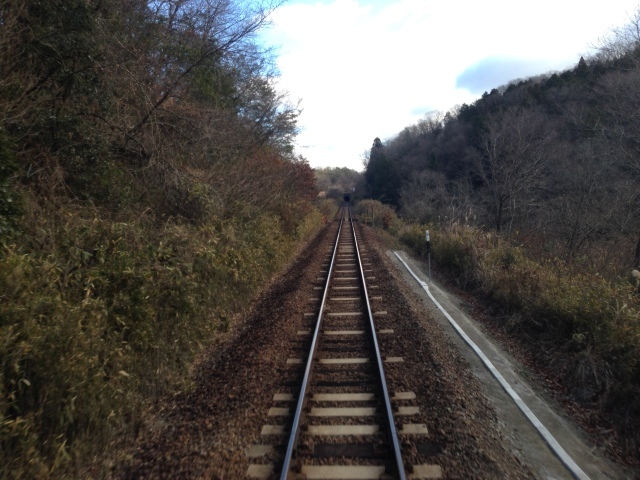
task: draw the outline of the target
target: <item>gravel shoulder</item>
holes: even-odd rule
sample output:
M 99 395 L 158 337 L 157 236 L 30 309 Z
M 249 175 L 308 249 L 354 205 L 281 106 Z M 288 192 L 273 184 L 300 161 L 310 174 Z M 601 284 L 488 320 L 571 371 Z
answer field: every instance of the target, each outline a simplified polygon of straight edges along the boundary
M 427 265 L 412 258 L 403 252 L 399 252 L 412 270 L 421 280 L 425 281 L 434 297 L 472 340 L 476 343 L 513 388 L 571 457 L 591 479 L 617 479 L 634 478 L 637 474 L 610 461 L 589 442 L 585 435 L 538 386 L 527 383 L 528 370 L 495 343 L 481 326 L 464 311 L 465 301 L 457 297 L 435 280 L 429 281 Z M 521 461 L 531 466 L 537 478 L 546 479 L 573 479 L 573 475 L 568 471 L 473 351 L 454 329 L 428 296 L 393 253 L 388 249 L 387 258 L 396 268 L 396 275 L 402 278 L 415 297 L 431 315 L 446 334 L 456 349 L 467 361 L 475 378 L 481 383 L 483 393 L 496 411 L 498 423 L 506 439 Z

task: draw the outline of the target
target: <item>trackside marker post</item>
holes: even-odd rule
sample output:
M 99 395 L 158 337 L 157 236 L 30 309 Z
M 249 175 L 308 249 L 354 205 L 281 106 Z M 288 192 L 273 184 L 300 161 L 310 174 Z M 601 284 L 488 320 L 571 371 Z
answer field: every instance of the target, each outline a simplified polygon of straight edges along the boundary
M 425 230 L 426 236 L 426 246 L 428 257 L 428 264 L 429 282 L 431 282 L 431 271 L 430 244 L 430 235 L 429 230 Z

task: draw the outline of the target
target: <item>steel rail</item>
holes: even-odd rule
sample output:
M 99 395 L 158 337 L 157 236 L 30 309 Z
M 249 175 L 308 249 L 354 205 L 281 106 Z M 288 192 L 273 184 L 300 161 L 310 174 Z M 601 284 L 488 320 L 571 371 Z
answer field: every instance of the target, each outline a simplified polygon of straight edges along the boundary
M 400 449 L 400 444 L 393 418 L 393 413 L 388 388 L 386 383 L 382 359 L 376 333 L 368 292 L 355 229 L 351 215 L 351 212 L 349 208 L 349 220 L 353 234 L 357 257 L 367 309 L 371 332 L 374 345 L 378 369 L 381 388 L 385 405 L 385 411 L 387 422 L 387 429 L 389 440 L 392 445 L 393 451 L 395 458 L 395 465 L 399 480 L 406 480 L 406 476 Z
M 290 437 L 280 476 L 280 480 L 287 480 L 293 457 L 293 452 L 297 446 L 299 435 L 299 428 L 303 410 L 306 402 L 306 398 L 311 377 L 311 372 L 320 335 L 322 318 L 327 296 L 329 290 L 329 286 L 335 262 L 345 215 L 343 208 L 330 266 L 328 272 L 321 303 L 318 315 L 309 355 L 307 361 L 301 389 L 292 425 Z

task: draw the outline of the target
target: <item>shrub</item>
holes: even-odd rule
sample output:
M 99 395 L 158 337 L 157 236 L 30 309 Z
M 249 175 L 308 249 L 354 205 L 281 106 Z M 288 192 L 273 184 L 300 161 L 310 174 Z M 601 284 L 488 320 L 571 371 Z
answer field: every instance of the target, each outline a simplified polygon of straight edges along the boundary
M 429 229 L 429 226 L 413 224 L 409 224 L 402 228 L 399 233 L 399 239 L 403 245 L 407 246 L 412 251 L 420 256 L 424 256 L 428 253 L 426 247 L 425 230 Z
M 364 222 L 378 227 L 382 226 L 383 229 L 396 236 L 402 227 L 402 222 L 397 216 L 395 212 L 390 206 L 375 200 L 370 200 L 368 199 L 359 201 L 355 206 L 354 211 L 360 218 Z
M 75 471 L 84 459 L 91 458 L 117 437 L 133 439 L 150 404 L 168 392 L 189 388 L 189 367 L 215 333 L 228 330 L 232 318 L 247 307 L 247 301 L 258 293 L 266 280 L 285 265 L 301 240 L 306 240 L 320 228 L 320 214 L 315 210 L 299 222 L 296 236 L 286 235 L 277 216 L 248 209 L 247 216 L 226 219 L 212 218 L 199 226 L 170 219 L 161 225 L 142 214 L 127 221 L 114 222 L 99 216 L 95 210 L 65 204 L 48 210 L 29 202 L 24 235 L 0 249 L 0 474 L 20 478 L 46 478 Z
M 339 207 L 339 202 L 333 199 L 322 199 L 318 201 L 318 208 L 322 215 L 329 221 L 334 218 L 338 211 Z

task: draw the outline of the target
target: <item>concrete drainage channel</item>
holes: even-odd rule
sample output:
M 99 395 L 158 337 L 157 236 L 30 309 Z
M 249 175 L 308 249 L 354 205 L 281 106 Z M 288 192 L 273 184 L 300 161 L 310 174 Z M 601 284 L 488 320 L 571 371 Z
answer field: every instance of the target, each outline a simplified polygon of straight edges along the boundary
M 388 252 L 388 256 L 399 268 L 404 279 L 425 303 L 448 332 L 452 340 L 472 366 L 474 373 L 485 386 L 489 398 L 494 404 L 501 421 L 512 428 L 511 437 L 524 460 L 530 463 L 541 479 L 607 479 L 627 478 L 611 462 L 597 455 L 594 450 L 583 442 L 578 431 L 563 418 L 558 415 L 526 385 L 513 369 L 509 361 L 484 336 L 467 316 L 457 308 L 450 295 L 433 283 L 426 282 L 428 276 L 404 253 Z M 495 389 L 499 383 L 501 390 Z

